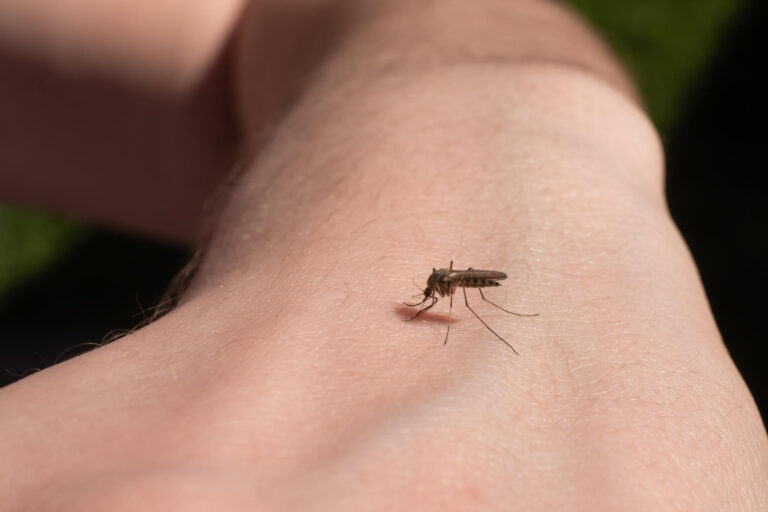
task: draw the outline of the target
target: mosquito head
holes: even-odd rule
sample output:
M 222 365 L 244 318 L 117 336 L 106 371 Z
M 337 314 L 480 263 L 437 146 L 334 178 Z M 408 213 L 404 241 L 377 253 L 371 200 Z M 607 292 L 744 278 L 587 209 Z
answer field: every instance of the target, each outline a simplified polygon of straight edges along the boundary
M 416 295 L 413 297 L 417 298 L 421 298 L 420 302 L 412 304 L 408 303 L 403 303 L 404 305 L 409 306 L 418 306 L 425 303 L 427 300 L 431 299 L 435 300 L 434 297 L 434 289 L 432 286 L 428 285 L 424 290 L 422 294 Z
M 427 289 L 432 290 L 439 289 L 439 283 L 450 273 L 446 269 L 440 268 L 442 269 L 433 269 L 432 273 L 429 277 L 427 281 Z

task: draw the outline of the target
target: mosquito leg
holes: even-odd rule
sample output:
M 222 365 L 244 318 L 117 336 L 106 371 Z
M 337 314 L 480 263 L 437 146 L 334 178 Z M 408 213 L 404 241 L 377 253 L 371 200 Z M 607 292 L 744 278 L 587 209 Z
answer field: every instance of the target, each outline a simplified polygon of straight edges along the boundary
M 499 309 L 507 313 L 518 316 L 523 317 L 529 317 L 540 316 L 537 314 L 523 314 L 510 311 L 505 309 L 486 298 L 483 293 L 481 288 L 477 288 L 483 300 L 489 303 Z
M 415 319 L 417 318 L 430 309 L 437 303 L 438 299 L 435 297 L 431 297 L 433 301 L 431 304 L 420 310 L 412 317 L 406 320 L 406 321 L 410 321 Z
M 450 327 L 452 315 L 452 308 L 453 294 L 450 295 L 449 312 L 448 323 L 447 327 L 446 336 L 444 341 L 444 345 L 447 345 L 448 338 L 450 330 Z
M 423 300 L 421 302 L 412 304 L 403 302 L 402 304 L 410 307 L 414 307 L 419 306 L 423 304 L 429 299 L 432 297 L 426 296 L 425 296 Z
M 483 325 L 499 339 L 505 344 L 517 355 L 520 355 L 511 344 L 510 344 L 503 338 L 487 325 L 482 319 L 469 305 L 466 293 L 466 288 L 462 287 L 463 292 L 466 306 Z

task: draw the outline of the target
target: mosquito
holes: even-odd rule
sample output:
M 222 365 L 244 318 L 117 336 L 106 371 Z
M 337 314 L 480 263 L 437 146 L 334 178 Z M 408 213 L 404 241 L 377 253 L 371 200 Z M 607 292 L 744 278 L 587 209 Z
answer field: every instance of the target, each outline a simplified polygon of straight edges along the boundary
M 447 345 L 451 322 L 453 297 L 457 289 L 461 286 L 466 306 L 483 325 L 517 355 L 520 355 L 513 346 L 497 333 L 472 309 L 467 300 L 466 288 L 477 288 L 481 296 L 482 300 L 509 314 L 522 317 L 531 317 L 538 316 L 538 314 L 522 314 L 505 309 L 486 298 L 481 288 L 500 286 L 499 281 L 506 279 L 507 275 L 500 271 L 478 270 L 471 268 L 464 270 L 454 270 L 452 260 L 448 269 L 442 268 L 433 270 L 427 281 L 427 285 L 423 293 L 423 301 L 414 304 L 402 303 L 410 307 L 418 307 L 431 300 L 430 304 L 421 309 L 407 321 L 414 320 L 432 308 L 438 301 L 437 293 L 442 297 L 450 296 L 449 315 L 444 345 Z

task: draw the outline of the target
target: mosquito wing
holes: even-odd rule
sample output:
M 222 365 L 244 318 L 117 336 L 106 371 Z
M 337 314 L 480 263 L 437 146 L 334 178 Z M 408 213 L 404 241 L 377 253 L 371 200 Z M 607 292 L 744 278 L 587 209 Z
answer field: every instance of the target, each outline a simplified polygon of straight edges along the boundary
M 476 280 L 499 281 L 507 278 L 506 274 L 498 271 L 480 270 L 470 269 L 472 270 L 453 270 L 447 278 L 452 281 L 472 280 Z

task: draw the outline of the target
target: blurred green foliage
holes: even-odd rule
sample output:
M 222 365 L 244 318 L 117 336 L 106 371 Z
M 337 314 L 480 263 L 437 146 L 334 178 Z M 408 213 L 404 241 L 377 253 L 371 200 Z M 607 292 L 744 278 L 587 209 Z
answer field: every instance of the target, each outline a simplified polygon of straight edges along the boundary
M 637 82 L 643 94 L 651 116 L 663 135 L 671 128 L 685 103 L 685 95 L 711 56 L 716 52 L 719 39 L 731 20 L 745 5 L 745 0 L 638 0 L 623 2 L 612 0 L 570 0 L 570 4 L 583 14 L 608 41 L 625 64 Z M 38 273 L 72 248 L 87 233 L 84 227 L 41 214 L 0 205 L 0 297 L 9 292 L 13 286 Z M 15 172 L 12 168 L 0 172 Z
M 0 204 L 0 298 L 16 285 L 25 279 L 36 275 L 72 247 L 85 233 L 86 229 L 72 223 L 53 218 L 47 215 L 16 209 Z
M 568 2 L 585 16 L 610 44 L 629 70 L 641 90 L 650 115 L 663 136 L 669 131 L 686 102 L 685 97 L 707 62 L 717 51 L 720 39 L 730 22 L 746 5 L 745 0 L 635 0 L 620 2 L 613 0 L 571 0 Z

